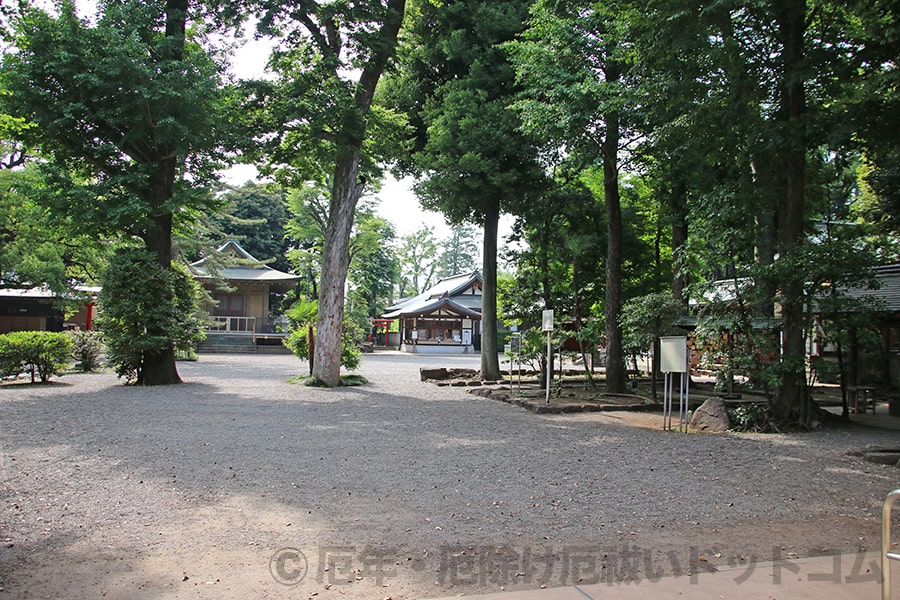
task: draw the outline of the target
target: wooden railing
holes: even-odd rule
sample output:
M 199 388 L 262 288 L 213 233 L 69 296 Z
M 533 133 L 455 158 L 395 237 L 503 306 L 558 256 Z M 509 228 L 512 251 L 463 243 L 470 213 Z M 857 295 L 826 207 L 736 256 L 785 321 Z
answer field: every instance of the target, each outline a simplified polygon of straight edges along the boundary
M 213 316 L 211 318 L 213 322 L 207 327 L 208 332 L 212 332 L 243 335 L 249 335 L 255 339 L 256 327 L 256 317 Z

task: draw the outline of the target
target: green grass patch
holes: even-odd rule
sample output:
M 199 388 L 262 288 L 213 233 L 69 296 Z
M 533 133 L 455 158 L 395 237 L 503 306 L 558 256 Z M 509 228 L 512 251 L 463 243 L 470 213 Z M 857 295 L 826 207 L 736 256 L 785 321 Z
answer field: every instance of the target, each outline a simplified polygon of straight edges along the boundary
M 368 384 L 368 380 L 364 377 L 360 375 L 350 374 L 340 375 L 340 386 L 360 386 Z M 322 381 L 315 377 L 311 376 L 297 376 L 297 377 L 290 379 L 289 382 L 310 387 L 328 387 Z

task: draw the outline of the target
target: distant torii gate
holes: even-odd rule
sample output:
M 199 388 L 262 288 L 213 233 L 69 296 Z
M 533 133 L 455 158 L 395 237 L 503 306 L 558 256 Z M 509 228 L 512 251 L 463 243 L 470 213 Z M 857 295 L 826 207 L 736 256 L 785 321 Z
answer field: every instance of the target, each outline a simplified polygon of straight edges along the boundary
M 372 327 L 375 332 L 376 337 L 380 333 L 379 329 L 384 328 L 384 346 L 389 346 L 389 332 L 390 326 L 394 319 L 371 319 Z M 375 340 L 371 339 L 369 340 L 375 343 Z

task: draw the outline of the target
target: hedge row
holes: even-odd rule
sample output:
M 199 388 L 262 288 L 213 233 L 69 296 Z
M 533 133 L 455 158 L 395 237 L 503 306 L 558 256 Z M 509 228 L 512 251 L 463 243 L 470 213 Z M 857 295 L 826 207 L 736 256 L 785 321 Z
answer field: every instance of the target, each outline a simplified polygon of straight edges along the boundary
M 64 372 L 71 364 L 72 341 L 66 334 L 46 331 L 21 331 L 0 335 L 0 377 L 17 376 L 23 372 L 30 373 L 33 384 L 38 376 L 41 382 L 47 382 L 51 376 Z

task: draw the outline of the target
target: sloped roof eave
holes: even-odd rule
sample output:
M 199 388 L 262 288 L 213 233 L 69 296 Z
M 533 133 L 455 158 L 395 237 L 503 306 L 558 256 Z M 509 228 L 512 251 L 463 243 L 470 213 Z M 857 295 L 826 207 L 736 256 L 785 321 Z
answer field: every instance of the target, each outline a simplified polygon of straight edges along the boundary
M 233 266 L 220 269 L 216 277 L 211 275 L 205 265 L 208 256 L 187 265 L 197 279 L 204 280 L 222 279 L 237 282 L 266 283 L 277 285 L 282 285 L 300 282 L 302 276 L 284 272 L 264 264 L 259 264 L 255 266 Z M 259 263 L 259 261 L 242 248 L 238 242 L 231 240 L 219 247 L 216 252 L 221 253 L 231 248 L 239 258 Z
M 407 309 L 428 300 L 436 299 L 447 296 L 452 297 L 458 296 L 462 292 L 476 282 L 482 282 L 482 279 L 477 270 L 470 273 L 453 276 L 441 279 L 437 284 L 417 295 L 400 300 L 393 305 L 386 308 L 386 311 L 395 312 Z M 448 287 L 448 284 L 457 280 L 460 281 L 451 287 Z
M 480 275 L 476 270 L 467 277 L 458 285 L 447 292 L 448 295 L 452 297 L 459 294 L 466 289 L 476 282 L 483 282 Z
M 474 319 L 481 319 L 481 313 L 464 306 L 456 302 L 450 298 L 445 297 L 439 299 L 408 306 L 394 311 L 383 314 L 381 318 L 392 319 L 426 315 L 442 308 L 448 308 L 457 313 L 460 317 Z

